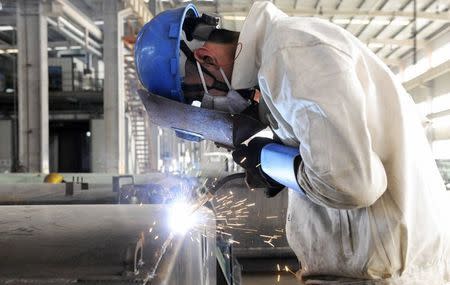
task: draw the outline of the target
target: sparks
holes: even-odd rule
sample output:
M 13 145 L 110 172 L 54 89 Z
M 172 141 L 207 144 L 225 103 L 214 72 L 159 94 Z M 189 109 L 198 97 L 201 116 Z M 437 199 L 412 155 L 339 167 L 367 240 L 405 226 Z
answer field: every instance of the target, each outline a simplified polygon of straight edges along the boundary
M 169 224 L 170 228 L 174 233 L 183 234 L 195 226 L 198 221 L 198 218 L 196 214 L 192 212 L 192 208 L 188 204 L 182 203 L 176 203 L 171 205 L 169 213 Z

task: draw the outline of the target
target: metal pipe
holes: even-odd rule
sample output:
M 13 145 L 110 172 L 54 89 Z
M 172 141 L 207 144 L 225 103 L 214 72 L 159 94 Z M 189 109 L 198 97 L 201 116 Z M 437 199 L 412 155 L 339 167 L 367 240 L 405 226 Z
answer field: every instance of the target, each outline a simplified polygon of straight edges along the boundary
M 75 34 L 64 27 L 60 27 L 57 22 L 48 17 L 47 18 L 47 22 L 51 25 L 57 28 L 57 30 L 61 31 L 63 34 L 72 40 L 83 46 L 85 46 L 85 42 L 76 36 Z M 102 57 L 102 53 L 100 51 L 93 47 L 89 46 L 87 46 L 86 49 L 96 55 L 100 57 Z
M 70 31 L 63 27 L 62 27 L 58 29 L 66 35 L 66 36 L 80 44 L 84 46 L 84 41 L 80 39 L 71 33 Z M 98 56 L 102 57 L 102 53 L 94 48 L 94 47 L 87 46 L 86 49 L 91 52 Z
M 68 1 L 64 0 L 58 0 L 57 2 L 61 5 L 63 13 L 67 15 L 73 20 L 89 31 L 89 33 L 96 37 L 98 39 L 102 39 L 103 37 L 102 31 L 90 20 L 88 16 L 83 13 L 75 7 Z
M 92 45 L 94 47 L 98 49 L 101 49 L 101 45 L 99 44 L 94 40 L 89 37 L 88 33 L 85 33 L 80 30 L 67 20 L 66 19 L 62 17 L 58 17 L 58 24 L 60 23 L 65 27 L 69 28 L 74 34 L 77 34 L 80 38 L 84 38 L 85 40 L 83 45 L 86 46 L 86 40 L 87 38 L 88 45 Z

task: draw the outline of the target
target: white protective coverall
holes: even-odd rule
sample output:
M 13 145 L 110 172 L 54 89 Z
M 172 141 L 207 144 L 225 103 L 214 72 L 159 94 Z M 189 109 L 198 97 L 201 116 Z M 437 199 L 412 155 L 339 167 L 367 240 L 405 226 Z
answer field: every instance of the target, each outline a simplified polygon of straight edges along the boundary
M 306 198 L 290 189 L 286 230 L 288 241 L 301 263 L 302 268 L 298 275 L 308 284 L 329 284 L 326 280 L 340 280 L 331 284 L 446 284 L 450 279 L 449 215 L 444 210 L 445 188 L 432 155 L 412 99 L 385 64 L 355 37 L 340 27 L 319 19 L 289 17 L 269 2 L 255 2 L 242 28 L 232 78 L 232 86 L 236 89 L 260 86 L 263 98 L 275 121 L 271 125 L 284 144 L 299 147 L 302 160 L 297 176 L 298 183 L 305 190 Z M 376 280 L 350 283 L 350 280 Z

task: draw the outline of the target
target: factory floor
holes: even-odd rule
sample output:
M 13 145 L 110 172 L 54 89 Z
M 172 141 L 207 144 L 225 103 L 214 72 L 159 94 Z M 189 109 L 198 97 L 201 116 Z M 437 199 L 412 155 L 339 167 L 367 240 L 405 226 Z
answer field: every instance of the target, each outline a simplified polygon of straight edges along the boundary
M 300 281 L 295 279 L 296 278 L 292 275 L 288 274 L 281 274 L 280 276 L 280 280 L 278 283 L 277 278 L 277 274 L 269 273 L 271 274 L 263 274 L 259 273 L 255 274 L 246 274 L 242 275 L 241 285 L 278 285 L 278 284 L 283 285 L 296 285 L 300 284 Z

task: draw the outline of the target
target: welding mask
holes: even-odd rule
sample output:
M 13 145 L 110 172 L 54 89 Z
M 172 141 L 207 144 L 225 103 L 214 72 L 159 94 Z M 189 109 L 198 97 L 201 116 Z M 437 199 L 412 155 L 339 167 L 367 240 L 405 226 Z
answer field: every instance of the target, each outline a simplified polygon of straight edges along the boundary
M 184 74 L 184 65 L 187 60 L 195 60 L 191 51 L 200 46 L 208 39 L 211 32 L 218 27 L 218 18 L 205 15 L 200 16 L 194 5 L 188 3 L 186 7 L 168 10 L 158 14 L 140 30 L 136 40 L 134 52 L 136 69 L 139 80 L 144 87 L 149 93 L 139 94 L 145 105 L 151 121 L 158 125 L 172 128 L 176 131 L 177 135 L 186 139 L 193 140 L 209 139 L 222 144 L 228 144 L 232 141 L 242 141 L 235 138 L 234 129 L 230 129 L 230 122 L 233 118 L 222 112 L 212 112 L 206 108 L 220 109 L 229 112 L 239 112 L 243 106 L 247 106 L 250 99 L 243 97 L 244 101 L 234 92 L 222 98 L 210 98 L 208 90 L 215 89 L 227 92 L 231 90 L 230 85 L 215 79 L 211 86 L 206 87 L 206 84 L 188 85 L 183 84 Z M 206 96 L 200 96 L 193 100 L 203 101 L 205 109 L 185 105 L 192 103 L 192 98 L 187 98 L 183 95 L 190 89 L 206 93 Z M 197 118 L 210 118 L 215 129 L 207 127 L 207 131 L 203 128 L 205 124 L 196 124 L 192 122 L 200 122 Z M 201 72 L 209 75 L 207 70 L 200 66 Z M 163 103 L 166 99 L 176 101 L 171 103 Z M 186 112 L 191 112 L 188 120 L 186 116 Z M 239 121 L 239 127 L 244 124 Z M 246 123 L 253 120 L 245 120 Z
M 240 113 L 246 109 L 251 105 L 251 101 L 241 96 L 236 90 L 232 89 L 230 84 L 222 68 L 220 68 L 220 72 L 227 87 L 227 94 L 224 96 L 216 96 L 210 95 L 209 91 L 204 78 L 203 71 L 199 62 L 196 61 L 197 67 L 204 91 L 203 97 L 201 101 L 201 107 L 203 108 L 221 111 L 228 112 L 234 114 Z M 214 79 L 216 82 L 217 80 L 215 77 Z
M 227 112 L 234 114 L 240 113 L 252 104 L 252 98 L 248 96 L 249 92 L 240 92 L 232 89 L 231 85 L 222 68 L 219 69 L 224 82 L 219 81 L 216 77 L 205 68 L 196 60 L 192 51 L 183 39 L 180 44 L 180 48 L 185 60 L 185 61 L 180 63 L 180 70 L 184 68 L 185 62 L 188 61 L 195 62 L 199 76 L 201 80 L 201 84 L 188 84 L 182 83 L 182 89 L 184 93 L 195 92 L 199 92 L 203 91 L 203 95 L 196 98 L 191 98 L 191 100 L 201 101 L 201 107 L 203 108 Z M 212 89 L 228 93 L 224 96 L 213 96 L 208 92 Z M 209 87 L 206 83 L 204 74 L 206 74 L 213 79 L 213 83 Z

